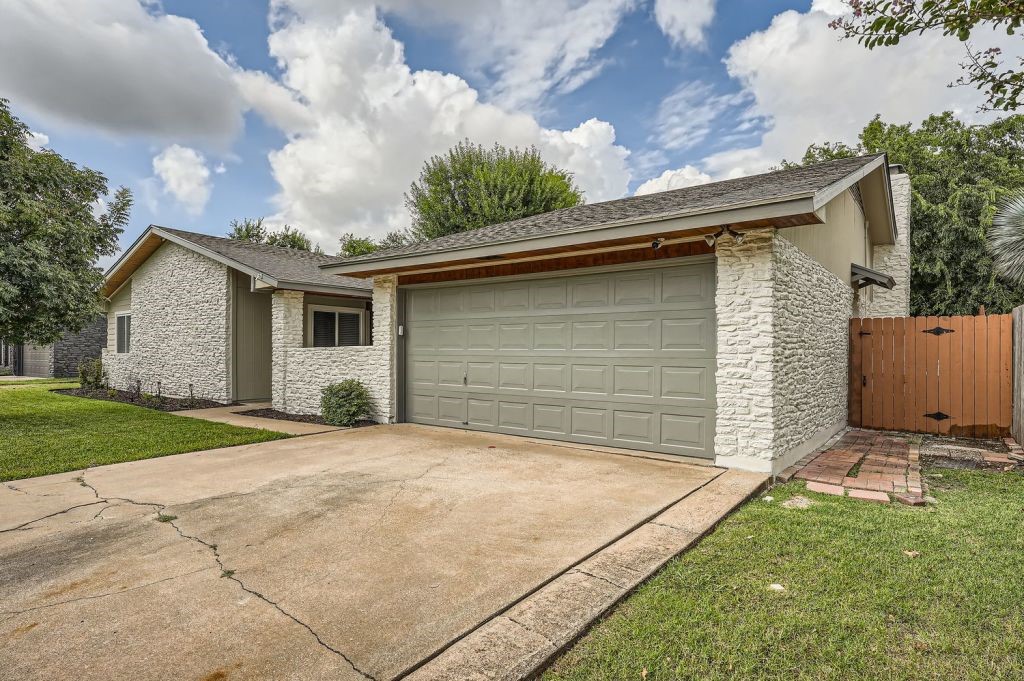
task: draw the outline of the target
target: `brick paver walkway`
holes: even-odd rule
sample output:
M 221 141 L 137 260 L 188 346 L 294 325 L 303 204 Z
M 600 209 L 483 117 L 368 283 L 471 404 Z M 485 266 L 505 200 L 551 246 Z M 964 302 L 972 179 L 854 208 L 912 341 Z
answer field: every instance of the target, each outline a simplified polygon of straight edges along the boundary
M 849 496 L 865 500 L 888 503 L 892 494 L 900 502 L 912 505 L 923 504 L 925 491 L 921 477 L 918 446 L 909 442 L 905 437 L 863 430 L 850 430 L 826 451 L 813 453 L 784 472 L 780 477 L 787 480 L 793 478 L 807 480 L 809 490 L 843 496 L 849 491 Z

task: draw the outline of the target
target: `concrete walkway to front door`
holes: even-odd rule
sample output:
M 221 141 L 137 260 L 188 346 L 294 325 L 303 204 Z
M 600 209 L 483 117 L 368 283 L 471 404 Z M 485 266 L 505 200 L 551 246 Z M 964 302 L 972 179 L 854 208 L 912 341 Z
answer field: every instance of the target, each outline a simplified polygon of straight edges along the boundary
M 464 678 L 484 674 L 513 678 L 535 668 L 640 580 L 692 542 L 763 483 L 762 476 L 495 435 L 399 424 L 340 431 L 286 440 L 126 463 L 0 485 L 0 670 L 17 679 L 212 679 L 279 678 L 393 679 L 413 673 L 419 678 Z

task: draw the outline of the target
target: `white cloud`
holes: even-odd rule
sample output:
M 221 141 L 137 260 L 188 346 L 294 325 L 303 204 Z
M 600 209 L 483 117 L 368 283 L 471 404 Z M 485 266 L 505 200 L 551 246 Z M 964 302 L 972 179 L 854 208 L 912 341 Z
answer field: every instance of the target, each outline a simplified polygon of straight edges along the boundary
M 706 43 L 705 33 L 714 18 L 715 12 L 715 0 L 655 0 L 654 13 L 656 21 L 664 34 L 677 46 L 703 47 Z
M 635 195 L 641 195 L 699 185 L 708 183 L 712 181 L 712 177 L 691 165 L 687 165 L 681 168 L 666 170 L 659 176 L 643 183 L 634 191 Z
M 99 129 L 117 135 L 132 134 L 225 141 L 237 134 L 242 126 L 242 100 L 230 66 L 210 49 L 198 25 L 190 19 L 157 13 L 158 8 L 145 7 L 135 0 L 6 0 L 0 22 L 0 41 L 5 56 L 0 60 L 0 92 L 20 106 L 47 120 Z
M 930 33 L 905 39 L 897 46 L 868 50 L 851 40 L 841 41 L 838 34 L 826 24 L 846 7 L 836 0 L 815 0 L 810 12 L 786 11 L 774 17 L 769 27 L 733 44 L 726 59 L 727 70 L 753 100 L 753 111 L 771 124 L 758 145 L 716 153 L 705 159 L 701 165 L 713 175 L 727 177 L 763 171 L 783 158 L 798 159 L 811 142 L 838 141 L 854 143 L 866 123 L 878 112 L 886 122 L 919 122 L 930 114 L 951 110 L 969 121 L 981 118 L 974 111 L 983 98 L 971 88 L 946 88 L 947 84 L 961 74 L 959 63 L 964 60 L 964 45 L 957 40 Z M 1010 56 L 1021 53 L 1020 39 L 1002 37 L 997 44 L 1010 49 Z
M 281 84 L 289 90 L 289 100 L 302 109 L 301 115 L 275 117 L 290 141 L 270 154 L 271 169 L 281 189 L 275 200 L 279 208 L 278 221 L 287 221 L 309 231 L 314 240 L 329 244 L 343 232 L 376 235 L 409 225 L 403 195 L 429 156 L 442 153 L 465 137 L 488 146 L 496 141 L 509 146 L 536 145 L 546 160 L 572 171 L 590 202 L 623 196 L 631 176 L 626 161 L 628 151 L 615 143 L 614 129 L 607 123 L 591 119 L 568 131 L 542 128 L 532 116 L 480 102 L 478 93 L 458 76 L 432 71 L 412 71 L 405 61 L 402 44 L 396 41 L 373 8 L 341 9 L 308 0 L 276 1 L 272 32 L 268 44 L 282 71 Z M 266 116 L 266 103 L 253 103 Z
M 27 143 L 29 147 L 36 151 L 39 151 L 46 147 L 49 143 L 49 136 L 43 133 L 35 131 L 30 131 L 28 135 Z
M 202 213 L 211 195 L 210 170 L 203 155 L 194 149 L 175 144 L 166 148 L 153 158 L 153 171 L 163 184 L 163 193 L 172 195 L 190 215 L 197 216 Z
M 721 122 L 722 115 L 730 109 L 743 103 L 746 98 L 743 93 L 717 94 L 711 85 L 698 81 L 689 81 L 683 83 L 660 103 L 654 125 L 654 134 L 651 140 L 663 149 L 678 151 L 686 150 L 704 141 Z

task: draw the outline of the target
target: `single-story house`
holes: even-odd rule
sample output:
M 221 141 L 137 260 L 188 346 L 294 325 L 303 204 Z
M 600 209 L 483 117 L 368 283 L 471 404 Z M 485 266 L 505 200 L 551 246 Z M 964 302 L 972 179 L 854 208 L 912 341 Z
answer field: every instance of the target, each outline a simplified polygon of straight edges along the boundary
M 103 357 L 121 378 L 141 367 L 132 357 L 143 343 L 147 377 L 181 384 L 208 375 L 221 389 L 206 396 L 240 399 L 236 375 L 266 364 L 238 357 L 238 296 L 264 296 L 262 319 L 269 305 L 271 376 L 261 384 L 277 409 L 294 413 L 317 413 L 321 387 L 346 378 L 361 379 L 375 397 L 377 421 L 431 424 L 703 458 L 722 465 L 777 473 L 846 425 L 849 318 L 909 313 L 909 177 L 883 155 L 872 155 L 575 207 L 353 258 L 298 256 L 260 248 L 263 270 L 241 254 L 251 247 L 219 239 L 152 227 L 110 273 L 106 290 L 111 300 L 111 340 Z M 337 307 L 365 305 L 373 332 L 356 345 L 312 343 L 311 296 L 333 295 Z M 268 270 L 291 257 L 307 266 L 316 291 L 296 286 L 294 276 L 273 276 Z M 116 353 L 117 316 L 130 309 L 134 325 L 131 351 Z
M 15 344 L 0 340 L 0 368 L 15 375 L 43 378 L 64 378 L 77 376 L 80 364 L 86 360 L 99 358 L 106 343 L 106 315 L 101 315 L 77 333 L 67 332 L 58 341 L 47 345 Z
M 273 395 L 274 372 L 273 347 L 283 347 L 284 340 L 272 338 L 272 329 L 287 322 L 298 329 L 295 346 L 314 348 L 369 344 L 373 333 L 370 311 L 371 282 L 326 274 L 319 267 L 337 258 L 292 249 L 245 242 L 151 225 L 107 272 L 102 292 L 109 303 L 102 360 L 111 386 L 123 389 L 141 387 L 142 391 L 177 397 L 191 396 L 225 402 L 270 400 Z M 273 320 L 271 298 L 274 291 L 291 301 L 287 320 Z

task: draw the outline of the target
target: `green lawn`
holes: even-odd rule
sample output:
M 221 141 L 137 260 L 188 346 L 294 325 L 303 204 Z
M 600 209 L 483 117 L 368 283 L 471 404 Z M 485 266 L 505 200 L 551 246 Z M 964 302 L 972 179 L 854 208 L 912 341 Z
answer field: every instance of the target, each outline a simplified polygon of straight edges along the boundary
M 691 551 L 672 562 L 551 667 L 544 679 L 628 680 L 697 679 L 1024 679 L 1024 475 L 937 470 L 925 471 L 938 504 L 926 509 L 879 505 L 807 493 L 802 483 L 786 484 L 771 490 L 772 503 L 759 499 L 748 503 Z M 783 508 L 782 502 L 800 493 L 811 498 L 815 505 L 805 510 Z M 769 590 L 773 582 L 785 586 L 783 593 Z
M 125 404 L 60 395 L 48 391 L 54 385 L 47 384 L 18 387 L 7 385 L 0 387 L 0 480 L 10 480 L 81 469 L 89 466 L 136 460 L 207 449 L 279 439 L 289 436 L 280 433 L 238 427 L 179 416 Z

